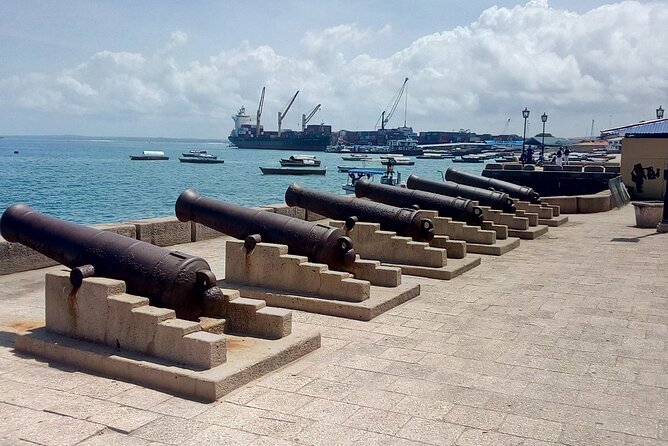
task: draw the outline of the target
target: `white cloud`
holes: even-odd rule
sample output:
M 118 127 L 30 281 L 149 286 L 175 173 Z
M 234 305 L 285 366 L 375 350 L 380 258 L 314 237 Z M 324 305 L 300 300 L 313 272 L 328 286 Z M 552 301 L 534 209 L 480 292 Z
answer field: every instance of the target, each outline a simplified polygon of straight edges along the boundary
M 209 135 L 190 135 L 187 128 L 169 128 L 173 136 L 226 136 L 233 122 L 228 117 L 242 105 L 254 111 L 262 86 L 267 86 L 264 125 L 275 129 L 275 116 L 298 88 L 302 92 L 288 119 L 293 128 L 302 114 L 320 102 L 324 105 L 316 120 L 323 119 L 337 129 L 370 129 L 405 77 L 409 77 L 408 124 L 419 130 L 470 128 L 475 131 L 500 132 L 508 117 L 512 118 L 510 131 L 520 131 L 521 109 L 528 105 L 534 118 L 545 110 L 550 116 L 549 124 L 555 133 L 566 135 L 582 133 L 586 124 L 597 118 L 603 128 L 615 117 L 614 125 L 648 118 L 659 103 L 666 102 L 668 59 L 662 55 L 668 45 L 668 10 L 664 4 L 629 1 L 607 5 L 582 14 L 551 8 L 545 0 L 531 0 L 524 6 L 488 8 L 472 24 L 424 36 L 389 57 L 376 57 L 371 47 L 393 31 L 389 26 L 368 30 L 353 24 L 343 24 L 317 32 L 306 32 L 299 46 L 304 50 L 294 57 L 278 54 L 270 45 L 251 46 L 246 40 L 205 60 L 181 61 L 169 54 L 172 49 L 188 44 L 188 34 L 175 30 L 163 48 L 152 55 L 102 50 L 77 66 L 57 73 L 31 74 L 0 79 L 0 100 L 9 108 L 77 114 L 118 114 L 131 119 L 132 115 L 153 115 L 186 122 L 195 119 L 211 122 Z M 398 111 L 390 126 L 404 123 Z

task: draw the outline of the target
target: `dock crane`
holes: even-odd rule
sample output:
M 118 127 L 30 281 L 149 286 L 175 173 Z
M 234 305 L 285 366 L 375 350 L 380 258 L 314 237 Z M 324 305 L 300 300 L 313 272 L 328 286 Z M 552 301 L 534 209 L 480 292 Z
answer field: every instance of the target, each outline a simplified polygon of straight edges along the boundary
M 267 88 L 263 86 L 260 100 L 259 105 L 256 116 L 256 135 L 254 136 L 258 137 L 260 132 L 260 120 L 262 112 L 265 93 L 265 88 Z
M 504 126 L 503 131 L 501 134 L 503 135 L 507 134 L 507 132 L 509 127 L 510 121 L 511 123 L 511 118 L 507 118 L 507 120 Z
M 302 133 L 305 129 L 307 124 L 316 113 L 320 110 L 322 104 L 318 104 L 309 114 L 308 116 L 304 114 L 302 116 L 302 123 L 301 128 L 302 126 Z
M 382 112 L 380 117 L 376 123 L 375 127 L 377 128 L 379 121 L 381 124 L 381 130 L 384 130 L 387 123 L 391 118 L 396 110 L 398 104 L 403 94 L 406 87 L 406 84 L 410 78 L 406 77 L 402 85 L 393 98 L 391 102 L 391 108 L 387 115 L 385 110 Z
M 284 113 L 278 112 L 278 135 L 280 138 L 281 134 L 282 121 L 291 107 L 300 91 L 297 91 L 292 98 L 288 104 L 283 112 Z

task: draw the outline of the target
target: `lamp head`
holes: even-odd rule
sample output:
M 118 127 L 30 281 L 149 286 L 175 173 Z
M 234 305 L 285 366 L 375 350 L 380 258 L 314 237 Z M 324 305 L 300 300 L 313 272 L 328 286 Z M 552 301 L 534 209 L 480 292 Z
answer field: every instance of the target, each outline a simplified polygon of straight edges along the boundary
M 522 112 L 523 118 L 526 119 L 529 117 L 530 112 L 526 106 L 525 108 Z

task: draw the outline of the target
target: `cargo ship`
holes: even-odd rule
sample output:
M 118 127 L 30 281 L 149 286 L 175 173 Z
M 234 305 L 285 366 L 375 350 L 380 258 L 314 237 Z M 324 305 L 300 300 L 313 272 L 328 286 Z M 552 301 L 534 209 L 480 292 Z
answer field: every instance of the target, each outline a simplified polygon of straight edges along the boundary
M 278 112 L 278 131 L 265 131 L 260 122 L 264 97 L 265 89 L 263 88 L 255 123 L 242 106 L 235 115 L 231 115 L 235 125 L 228 138 L 233 145 L 241 149 L 262 149 L 304 151 L 324 151 L 331 141 L 331 126 L 323 125 L 306 125 L 320 108 L 320 103 L 308 115 L 302 115 L 302 131 L 281 130 L 282 121 L 296 98 L 299 90 L 293 97 L 283 112 Z

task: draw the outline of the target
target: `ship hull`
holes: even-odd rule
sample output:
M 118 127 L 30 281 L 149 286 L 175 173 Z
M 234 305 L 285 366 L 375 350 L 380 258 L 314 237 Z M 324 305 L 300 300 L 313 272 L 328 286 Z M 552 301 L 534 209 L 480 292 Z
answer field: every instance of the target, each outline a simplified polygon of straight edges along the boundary
M 227 139 L 239 149 L 254 149 L 277 150 L 306 151 L 319 151 L 324 152 L 330 141 L 330 137 L 326 135 L 324 136 L 293 138 L 289 139 L 280 138 L 272 139 L 244 138 L 231 136 Z

